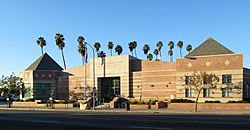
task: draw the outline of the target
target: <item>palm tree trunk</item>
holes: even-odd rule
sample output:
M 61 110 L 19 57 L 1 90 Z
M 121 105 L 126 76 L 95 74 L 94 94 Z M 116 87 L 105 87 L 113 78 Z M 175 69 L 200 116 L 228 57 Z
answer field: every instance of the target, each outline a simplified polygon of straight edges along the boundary
M 66 65 L 64 56 L 63 49 L 61 49 L 62 59 L 63 57 L 64 68 L 66 71 Z
M 112 57 L 112 49 L 110 49 L 110 53 Z
M 161 54 L 161 49 L 160 52 L 160 56 L 162 59 Z
M 41 50 L 43 56 L 43 47 L 41 47 Z
M 180 55 L 182 59 L 182 51 L 180 47 Z
M 133 57 L 133 50 L 131 52 Z
M 136 49 L 135 47 L 135 56 L 137 59 Z
M 86 100 L 86 60 L 85 59 L 86 55 L 84 56 L 82 56 L 82 60 L 84 69 L 84 100 Z

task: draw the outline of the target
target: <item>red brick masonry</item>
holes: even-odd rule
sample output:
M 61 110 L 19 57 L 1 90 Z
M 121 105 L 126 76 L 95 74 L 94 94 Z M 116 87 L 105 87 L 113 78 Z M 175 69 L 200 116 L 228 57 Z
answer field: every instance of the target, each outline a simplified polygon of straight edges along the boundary
M 12 107 L 27 107 L 36 108 L 34 107 L 46 108 L 47 106 L 47 104 L 39 104 L 36 102 L 13 102 L 12 105 Z M 73 108 L 73 104 L 53 104 L 54 108 L 57 109 L 71 109 Z
M 198 110 L 250 110 L 250 103 L 230 103 L 232 104 L 228 103 L 224 104 L 225 103 L 198 103 Z M 173 110 L 194 110 L 195 106 L 195 103 L 171 103 L 169 104 L 168 105 L 168 109 Z

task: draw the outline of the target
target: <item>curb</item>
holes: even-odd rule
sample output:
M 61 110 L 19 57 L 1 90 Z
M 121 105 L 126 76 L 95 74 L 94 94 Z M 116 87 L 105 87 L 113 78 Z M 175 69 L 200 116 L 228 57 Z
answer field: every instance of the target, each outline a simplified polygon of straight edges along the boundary
M 186 111 L 168 110 L 133 110 L 129 111 L 121 110 L 86 110 L 68 109 L 52 109 L 34 108 L 0 108 L 0 111 L 36 111 L 53 112 L 80 112 L 85 113 L 83 112 L 92 113 L 90 112 L 97 113 L 112 113 L 134 114 L 146 114 L 168 115 L 250 115 L 250 111 L 200 111 L 196 112 L 190 111 Z

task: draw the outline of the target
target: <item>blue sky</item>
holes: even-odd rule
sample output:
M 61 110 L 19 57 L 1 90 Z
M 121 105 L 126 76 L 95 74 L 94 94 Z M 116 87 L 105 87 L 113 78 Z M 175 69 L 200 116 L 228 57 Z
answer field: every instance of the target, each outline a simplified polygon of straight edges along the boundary
M 160 40 L 164 42 L 164 46 L 162 52 L 165 61 L 169 60 L 167 53 L 168 48 L 167 43 L 172 39 L 174 42 L 183 41 L 185 45 L 190 44 L 194 47 L 196 47 L 205 40 L 210 37 L 215 39 L 230 49 L 235 52 L 244 54 L 244 66 L 250 67 L 250 51 L 249 47 L 250 35 L 250 0 L 154 0 L 61 0 L 0 0 L 0 75 L 8 75 L 12 72 L 18 74 L 26 68 L 41 55 L 40 49 L 35 40 L 40 36 L 46 37 L 47 46 L 43 49 L 63 67 L 60 51 L 55 44 L 54 39 L 55 33 L 60 32 L 65 36 L 66 46 L 64 50 L 68 68 L 80 65 L 81 59 L 77 51 L 77 43 L 76 38 L 82 34 L 91 45 L 98 40 L 102 45 L 101 50 L 104 50 L 108 56 L 107 43 L 110 39 L 115 45 L 121 44 L 124 50 L 123 54 L 130 54 L 128 50 L 128 42 L 134 40 L 138 41 L 137 54 L 139 58 L 146 58 L 141 49 L 145 43 L 149 44 L 152 52 L 155 47 L 156 42 Z M 174 47 L 174 57 L 179 57 L 178 48 Z

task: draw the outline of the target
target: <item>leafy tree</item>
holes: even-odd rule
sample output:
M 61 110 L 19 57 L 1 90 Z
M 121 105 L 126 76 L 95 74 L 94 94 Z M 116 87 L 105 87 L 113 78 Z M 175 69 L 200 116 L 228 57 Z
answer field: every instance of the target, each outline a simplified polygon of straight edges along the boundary
M 154 51 L 155 56 L 156 54 L 156 59 L 154 60 L 159 61 L 158 57 L 159 51 L 160 50 L 156 49 Z
M 37 44 L 41 47 L 42 56 L 43 54 L 43 47 L 46 46 L 46 41 L 43 37 L 39 37 L 37 40 Z
M 196 94 L 195 107 L 195 112 L 197 112 L 198 101 L 201 91 L 206 88 L 212 90 L 217 88 L 217 85 L 219 81 L 219 77 L 217 75 L 210 73 L 212 74 L 208 74 L 205 72 L 195 72 L 190 75 L 187 76 L 191 78 L 187 78 L 189 79 L 185 78 L 187 77 L 186 75 L 184 80 L 184 77 L 181 77 L 181 80 L 184 81 L 186 86 L 190 89 L 196 91 L 197 95 Z
M 184 42 L 180 41 L 177 43 L 177 47 L 178 46 L 180 50 L 180 55 L 182 59 L 182 53 L 183 43 Z
M 189 45 L 187 45 L 186 49 L 188 52 L 189 54 L 192 49 L 192 47 L 189 43 Z
M 146 56 L 147 56 L 148 52 L 150 49 L 149 45 L 147 44 L 145 44 L 143 48 L 143 51 Z
M 10 98 L 12 96 L 19 96 L 20 92 L 19 94 L 20 90 L 20 84 L 17 82 L 19 82 L 19 78 L 12 73 L 10 76 L 5 76 L 3 75 L 0 80 L 0 96 L 7 98 Z
M 108 49 L 110 50 L 110 54 L 112 57 L 112 50 L 114 46 L 113 42 L 111 41 L 109 41 L 108 44 Z
M 63 50 L 63 49 L 65 46 L 65 42 L 64 41 L 65 39 L 63 35 L 64 34 L 56 33 L 55 40 L 56 44 L 61 51 L 62 56 L 64 65 L 64 69 L 66 70 L 66 64 L 64 55 Z
M 158 41 L 156 45 L 158 50 L 159 50 L 160 57 L 162 58 L 161 51 L 161 50 L 163 46 L 163 45 L 162 41 Z
M 115 52 L 119 55 L 121 55 L 123 50 L 122 46 L 121 45 L 117 45 L 115 48 Z
M 153 57 L 153 56 L 150 52 L 147 56 L 147 59 L 151 61 L 152 61 Z

